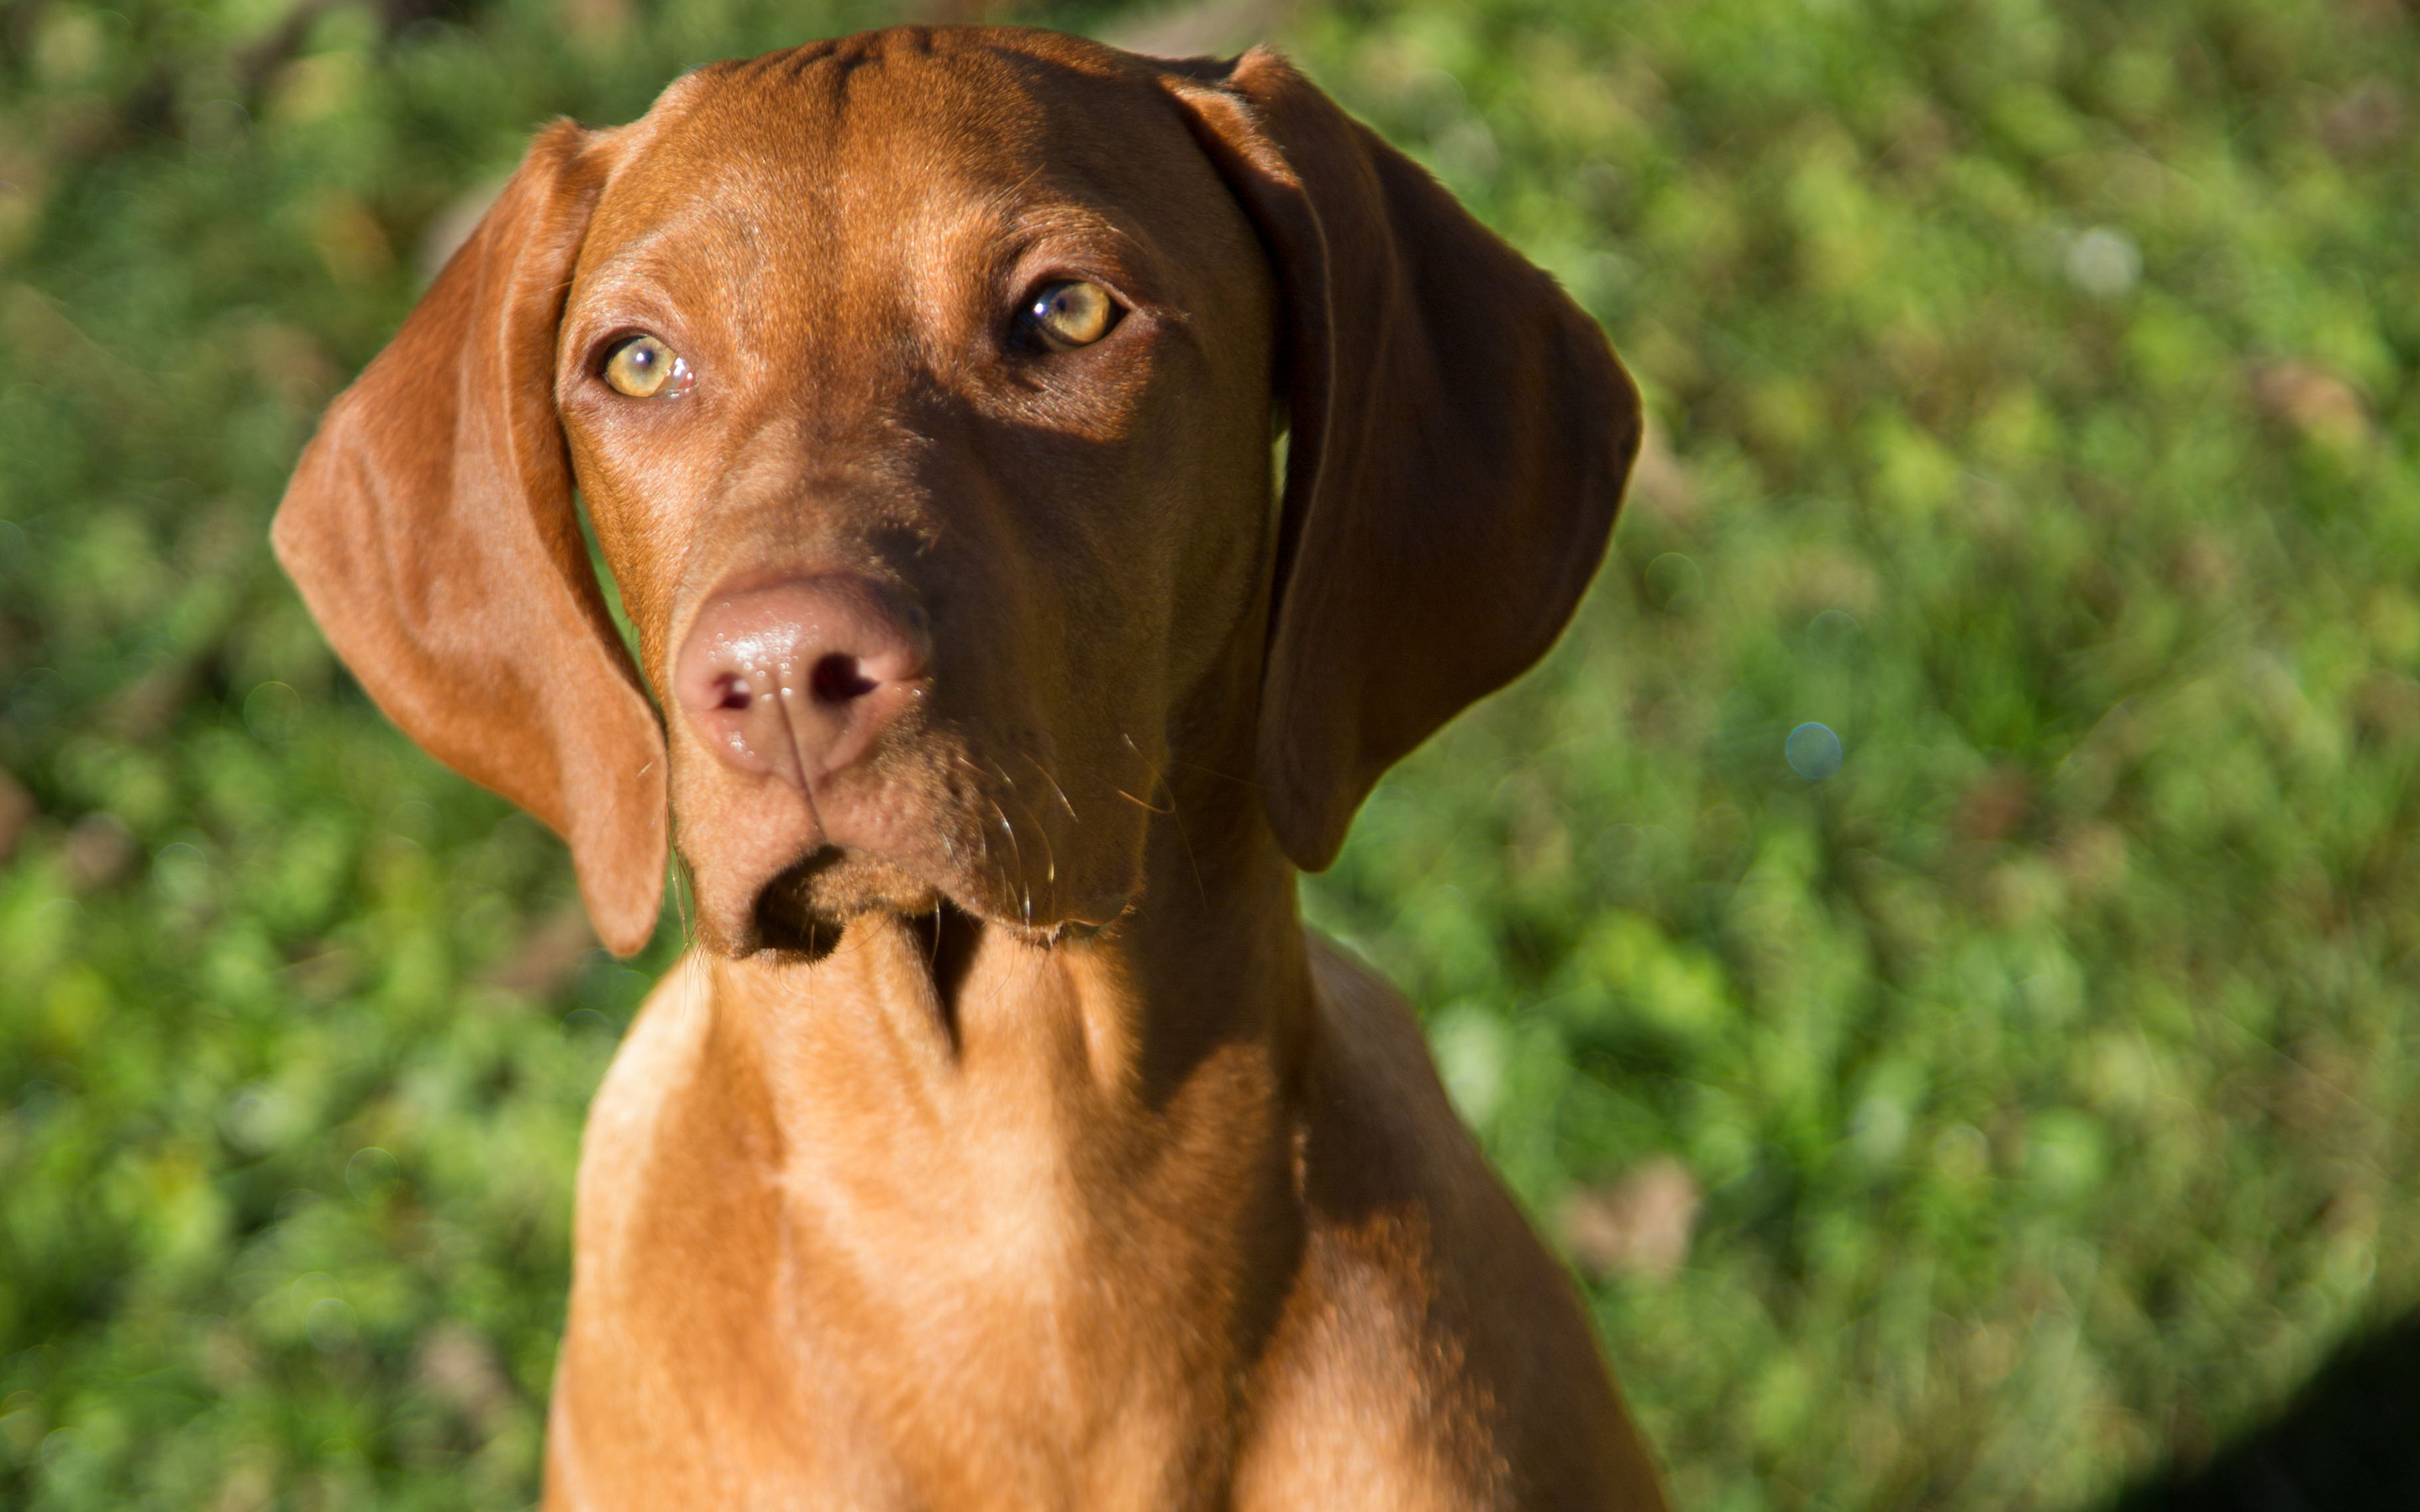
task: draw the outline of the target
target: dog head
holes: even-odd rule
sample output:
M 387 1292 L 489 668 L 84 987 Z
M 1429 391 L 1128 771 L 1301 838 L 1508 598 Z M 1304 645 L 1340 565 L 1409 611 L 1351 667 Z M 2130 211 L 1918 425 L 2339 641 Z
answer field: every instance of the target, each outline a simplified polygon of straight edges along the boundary
M 1249 765 L 1270 832 L 1298 866 L 1324 868 L 1376 778 L 1461 707 L 1528 667 L 1559 634 L 1600 559 L 1638 437 L 1637 395 L 1594 325 L 1559 289 L 1275 54 L 1170 64 L 1035 30 L 904 27 L 697 70 L 627 128 L 549 130 L 387 348 L 333 407 L 297 470 L 273 531 L 281 561 L 365 688 L 432 754 L 533 811 L 566 837 L 600 937 L 626 954 L 645 942 L 658 911 L 671 812 L 708 945 L 731 952 L 799 948 L 855 912 L 955 907 L 1035 937 L 1112 922 L 1143 888 L 1145 840 L 1171 761 Z M 639 635 L 633 668 L 591 572 L 574 487 Z M 1282 487 L 1272 482 L 1272 416 L 1290 428 Z

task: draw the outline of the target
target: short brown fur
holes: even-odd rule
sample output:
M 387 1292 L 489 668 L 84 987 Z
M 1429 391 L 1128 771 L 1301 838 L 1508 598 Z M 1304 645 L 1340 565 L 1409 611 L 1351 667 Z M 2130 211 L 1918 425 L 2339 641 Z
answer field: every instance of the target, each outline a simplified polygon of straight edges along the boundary
M 1402 1001 L 1298 923 L 1294 869 L 1325 867 L 1376 777 L 1458 709 L 1527 668 L 1557 636 L 1600 558 L 1637 440 L 1637 395 L 1594 326 L 1559 290 L 1274 54 L 1168 64 L 1032 30 L 907 27 L 699 70 L 628 128 L 547 131 L 489 216 L 306 451 L 275 526 L 279 555 L 367 690 L 425 747 L 563 832 L 602 938 L 627 954 L 654 928 L 671 819 L 695 890 L 697 941 L 644 1008 L 595 1103 L 581 1166 L 573 1296 L 551 1414 L 549 1508 L 1660 1508 L 1653 1465 L 1623 1414 L 1575 1293 L 1458 1123 Z M 733 763 L 670 689 L 702 626 L 764 584 L 830 584 L 912 669 L 849 759 L 778 777 Z M 1009 340 L 1021 298 L 1062 276 L 1097 281 L 1125 312 L 1095 345 L 1046 354 Z M 696 376 L 677 399 L 629 400 L 600 380 L 602 357 L 634 330 L 662 337 Z M 576 480 L 640 638 L 632 668 L 589 574 L 571 493 Z M 1272 415 L 1292 427 L 1281 499 L 1271 479 Z

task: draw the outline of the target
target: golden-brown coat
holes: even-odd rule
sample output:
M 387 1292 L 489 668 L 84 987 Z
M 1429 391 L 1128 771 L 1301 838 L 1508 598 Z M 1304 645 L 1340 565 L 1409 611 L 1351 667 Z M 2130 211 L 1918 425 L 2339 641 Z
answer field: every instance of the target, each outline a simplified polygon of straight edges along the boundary
M 1272 54 L 1171 64 L 1031 30 L 902 28 L 699 70 L 628 128 L 552 128 L 388 348 L 330 412 L 280 511 L 279 554 L 367 690 L 432 753 L 526 806 L 566 836 L 599 933 L 627 952 L 649 935 L 671 841 L 692 883 L 696 941 L 644 1010 L 594 1105 L 581 1172 L 573 1297 L 551 1417 L 547 1505 L 556 1508 L 1660 1507 L 1655 1471 L 1622 1412 L 1575 1293 L 1453 1117 L 1409 1011 L 1297 921 L 1294 869 L 1325 867 L 1376 777 L 1455 711 L 1532 663 L 1559 632 L 1600 557 L 1637 439 L 1637 398 L 1595 327 L 1558 288 Z M 1072 346 L 1032 337 L 1034 301 L 1075 282 L 1109 294 L 1113 323 Z M 574 483 L 639 635 L 631 666 L 589 572 Z M 613 364 L 643 334 L 678 381 L 635 395 Z M 1271 479 L 1272 415 L 1291 428 L 1282 497 Z

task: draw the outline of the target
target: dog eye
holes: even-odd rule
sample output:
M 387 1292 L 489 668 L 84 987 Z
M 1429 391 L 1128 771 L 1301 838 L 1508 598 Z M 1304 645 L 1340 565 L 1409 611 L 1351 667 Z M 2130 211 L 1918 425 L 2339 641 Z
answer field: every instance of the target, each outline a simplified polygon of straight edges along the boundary
M 1114 326 L 1122 311 L 1103 286 L 1085 281 L 1064 281 L 1044 286 L 1021 313 L 1021 322 L 1050 350 L 1063 352 L 1099 341 Z
M 659 339 L 651 335 L 640 334 L 619 343 L 608 355 L 602 375 L 606 382 L 617 392 L 629 397 L 644 399 L 685 391 L 691 378 L 687 363 Z

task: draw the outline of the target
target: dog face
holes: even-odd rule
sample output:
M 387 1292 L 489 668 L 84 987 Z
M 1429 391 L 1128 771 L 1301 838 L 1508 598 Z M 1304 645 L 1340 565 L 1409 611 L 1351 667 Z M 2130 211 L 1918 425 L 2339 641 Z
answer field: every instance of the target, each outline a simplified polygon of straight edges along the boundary
M 1026 932 L 1112 921 L 1134 894 L 1173 717 L 1224 657 L 1257 593 L 1268 546 L 1271 282 L 1249 224 L 1162 93 L 1128 75 L 988 46 L 812 49 L 691 75 L 638 125 L 583 147 L 612 162 L 579 255 L 554 359 L 557 408 L 605 555 L 625 593 L 668 728 L 675 828 L 709 938 L 729 947 L 801 946 L 863 908 L 923 912 L 942 899 Z M 628 382 L 634 355 L 658 365 Z
M 1030 30 L 904 28 L 704 69 L 676 83 L 644 120 L 608 132 L 552 128 L 387 350 L 332 409 L 280 509 L 279 555 L 364 686 L 433 753 L 528 807 L 568 837 L 600 934 L 625 951 L 644 942 L 658 906 L 668 795 L 707 945 L 730 952 L 809 949 L 854 912 L 955 906 L 1038 939 L 1112 922 L 1144 888 L 1144 841 L 1171 761 L 1249 766 L 1268 831 L 1299 865 L 1324 866 L 1376 776 L 1459 707 L 1528 666 L 1558 634 L 1602 552 L 1638 434 L 1636 394 L 1592 324 L 1546 279 L 1274 55 L 1172 65 Z M 589 570 L 570 495 L 576 483 L 639 634 L 645 686 L 622 654 Z M 1271 412 L 1292 422 L 1281 508 L 1271 502 Z

